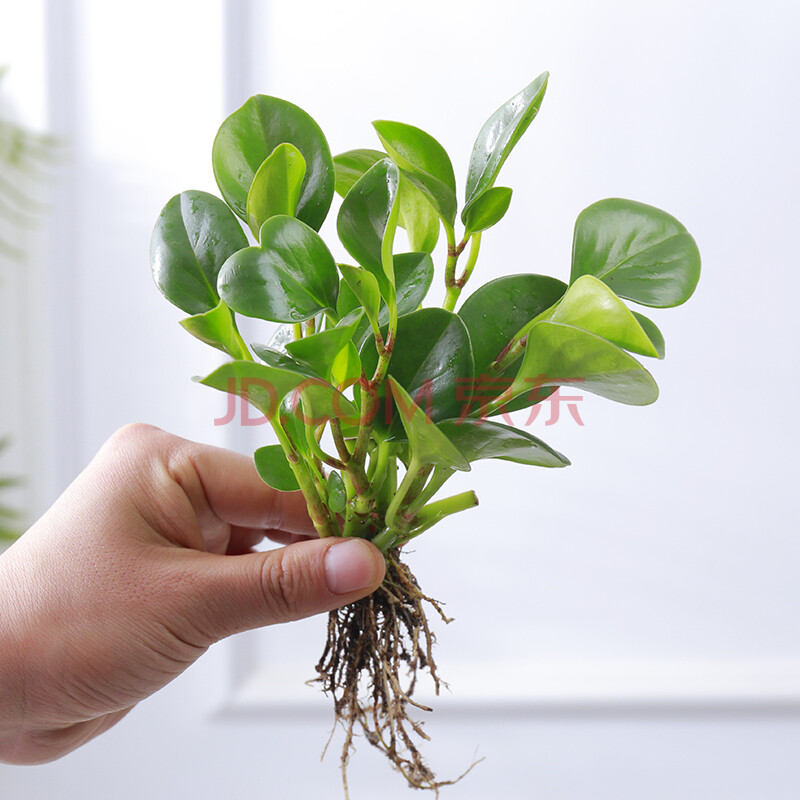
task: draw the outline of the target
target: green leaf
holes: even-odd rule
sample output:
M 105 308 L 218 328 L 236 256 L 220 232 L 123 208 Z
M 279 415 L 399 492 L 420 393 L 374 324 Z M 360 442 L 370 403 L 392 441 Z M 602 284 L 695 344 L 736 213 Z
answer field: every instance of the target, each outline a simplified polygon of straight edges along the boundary
M 465 211 L 463 215 L 463 220 L 466 230 L 466 234 L 475 234 L 493 226 L 502 219 L 509 207 L 512 195 L 512 189 L 504 187 L 492 187 L 479 196 Z
M 332 383 L 338 386 L 350 386 L 361 378 L 362 367 L 358 352 L 353 342 L 348 342 L 347 346 L 337 355 L 331 368 L 331 379 Z
M 572 326 L 548 321 L 542 321 L 535 324 L 530 330 L 523 360 L 510 391 L 513 397 L 543 386 L 569 385 L 579 391 L 587 391 L 621 403 L 632 405 L 646 405 L 656 401 L 658 394 L 657 385 L 648 371 L 629 354 L 600 336 Z
M 295 216 L 318 231 L 327 215 L 334 192 L 334 174 L 333 163 L 327 142 L 318 125 L 305 111 L 286 101 L 263 95 L 256 95 L 248 100 L 222 123 L 213 144 L 212 159 L 215 178 L 224 199 L 242 219 L 247 219 L 247 199 L 255 174 L 269 155 L 282 143 L 291 143 L 301 152 L 306 165 L 306 171 Z
M 407 231 L 411 250 L 432 253 L 438 240 L 440 224 L 439 216 L 425 195 L 405 177 L 401 176 L 399 187 L 399 207 L 398 225 Z M 366 149 L 348 151 L 333 158 L 336 172 L 336 191 L 344 198 L 354 184 L 376 163 L 387 157 L 383 151 Z
M 481 129 L 474 144 L 469 165 L 466 187 L 466 204 L 461 214 L 464 222 L 471 206 L 485 191 L 492 187 L 505 160 L 533 120 L 538 112 L 546 91 L 549 73 L 544 72 L 525 88 L 499 108 L 487 121 Z
M 691 296 L 699 280 L 701 262 L 696 243 L 680 222 L 670 215 L 654 207 L 633 201 L 613 198 L 597 202 L 581 212 L 576 222 L 573 246 L 571 283 L 582 275 L 594 275 L 605 283 L 618 295 L 646 306 L 669 307 L 680 305 Z
M 651 340 L 635 316 L 607 285 L 592 275 L 584 275 L 577 279 L 569 288 L 550 317 L 551 321 L 563 323 L 587 330 L 601 336 L 626 350 L 650 357 L 659 357 L 658 347 Z
M 560 300 L 567 288 L 566 284 L 552 277 L 533 274 L 519 274 L 506 276 L 493 280 L 476 290 L 464 303 L 458 312 L 469 332 L 474 355 L 476 376 L 488 374 L 490 366 L 510 340 L 529 322 Z M 503 374 L 508 380 L 517 372 L 515 367 Z
M 293 341 L 286 344 L 286 351 L 292 358 L 305 364 L 322 377 L 329 378 L 332 366 L 337 356 L 349 343 L 363 315 L 359 313 L 349 324 L 340 326 Z
M 388 371 L 419 405 L 423 406 L 434 422 L 459 416 L 464 404 L 462 399 L 463 389 L 473 378 L 473 360 L 469 334 L 461 319 L 451 312 L 437 308 L 425 308 L 399 317 L 396 339 Z M 360 355 L 366 375 L 373 375 L 378 359 L 374 341 L 370 338 L 362 347 Z M 388 409 L 390 418 L 388 423 L 382 403 L 381 411 L 374 421 L 376 428 L 398 434 L 403 430 L 396 420 L 396 409 Z M 385 393 L 382 387 L 378 394 L 382 399 Z
M 269 419 L 272 419 L 284 397 L 302 383 L 310 379 L 306 375 L 290 370 L 263 365 L 252 361 L 237 360 L 224 364 L 204 378 L 196 380 L 203 384 L 221 391 L 241 396 L 248 401 Z
M 213 195 L 199 191 L 186 191 L 172 198 L 160 213 L 153 232 L 150 245 L 151 268 L 156 284 L 166 299 L 189 314 L 202 314 L 218 306 L 217 277 L 224 262 L 237 251 L 248 246 L 247 238 L 239 223 L 226 205 Z
M 495 458 L 530 465 L 546 467 L 564 467 L 570 464 L 567 458 L 536 437 L 518 429 L 490 421 L 480 421 L 469 419 L 442 421 L 436 425 L 470 462 L 482 459 Z
M 329 474 L 327 479 L 328 505 L 332 512 L 337 514 L 341 513 L 345 510 L 347 499 L 346 489 L 344 483 L 340 474 L 334 470 Z
M 397 199 L 399 179 L 398 168 L 388 159 L 384 159 L 373 166 L 356 182 L 343 201 L 337 220 L 338 235 L 347 250 L 359 264 L 373 272 L 385 297 L 389 294 L 394 283 L 394 275 L 384 272 L 384 250 L 387 243 L 390 248 L 394 235 L 398 211 Z
M 294 390 L 299 397 L 302 405 L 302 413 L 301 420 L 307 426 L 318 426 L 330 419 L 340 419 L 350 424 L 356 424 L 359 419 L 359 411 L 345 396 L 334 387 L 325 382 L 308 378 L 303 384 Z M 296 411 L 297 405 L 293 402 L 293 406 Z
M 413 456 L 421 463 L 454 468 L 458 470 L 470 471 L 470 464 L 461 452 L 429 418 L 419 405 L 414 402 L 409 394 L 393 377 L 389 376 L 388 383 L 395 402 L 395 407 L 399 409 L 399 418 L 408 439 Z
M 338 264 L 340 271 L 354 303 L 342 304 L 345 297 L 344 289 L 340 289 L 337 309 L 339 314 L 345 314 L 351 311 L 359 305 L 363 308 L 368 319 L 374 327 L 378 327 L 378 316 L 380 309 L 381 299 L 378 281 L 372 273 L 364 269 L 358 268 L 343 264 Z
M 335 261 L 320 236 L 312 228 L 295 218 L 281 215 L 268 219 L 261 228 L 259 246 L 247 248 L 236 253 L 227 260 L 219 274 L 218 283 L 220 295 L 233 310 L 244 315 L 277 322 L 299 322 L 310 318 L 327 309 L 335 309 L 339 280 Z
M 276 490 L 285 492 L 298 490 L 300 488 L 295 476 L 283 450 L 280 445 L 269 445 L 257 449 L 254 454 L 255 465 L 259 475 L 264 482 Z
M 263 223 L 272 216 L 279 215 L 295 216 L 306 171 L 305 161 L 300 151 L 292 144 L 284 143 L 277 146 L 261 165 L 255 175 L 247 196 L 246 207 L 248 224 L 254 236 L 258 236 Z
M 306 364 L 300 362 L 288 355 L 284 353 L 264 345 L 253 343 L 251 346 L 255 354 L 268 366 L 295 372 L 306 377 L 317 378 L 321 379 L 322 376 Z
M 195 315 L 180 321 L 181 326 L 191 334 L 200 340 L 230 355 L 234 358 L 247 358 L 247 355 L 237 331 L 233 314 L 224 302 L 220 301 L 216 307 L 202 314 Z
M 355 149 L 339 154 L 333 158 L 335 173 L 335 190 L 343 199 L 353 186 L 373 165 L 386 158 L 386 152 L 370 149 Z
M 633 315 L 639 323 L 656 350 L 658 358 L 663 359 L 665 356 L 665 343 L 663 335 L 655 323 L 647 317 L 637 312 L 633 311 Z
M 438 141 L 420 129 L 404 123 L 380 120 L 372 123 L 387 152 L 412 183 L 425 194 L 439 214 L 450 226 L 454 225 L 457 204 L 455 178 L 451 161 L 446 151 Z
M 401 175 L 399 194 L 400 207 L 399 211 L 398 224 L 407 231 L 409 244 L 413 251 L 420 252 L 432 253 L 439 239 L 440 225 L 440 219 L 435 208 L 431 204 L 424 193 L 419 189 L 406 177 Z

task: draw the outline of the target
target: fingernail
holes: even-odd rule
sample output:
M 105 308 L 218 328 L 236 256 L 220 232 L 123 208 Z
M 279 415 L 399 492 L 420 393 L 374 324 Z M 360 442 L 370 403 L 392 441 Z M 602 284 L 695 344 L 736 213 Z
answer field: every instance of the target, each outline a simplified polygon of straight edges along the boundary
M 325 573 L 327 585 L 330 591 L 335 594 L 347 594 L 364 589 L 372 585 L 375 579 L 376 566 L 374 557 L 368 545 L 357 538 L 334 545 L 328 549 L 325 558 Z

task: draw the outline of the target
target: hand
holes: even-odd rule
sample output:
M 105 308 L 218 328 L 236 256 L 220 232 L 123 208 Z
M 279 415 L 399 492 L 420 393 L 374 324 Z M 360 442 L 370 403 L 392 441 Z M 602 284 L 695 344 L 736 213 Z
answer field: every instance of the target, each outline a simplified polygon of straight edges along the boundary
M 0 760 L 16 763 L 42 763 L 67 753 L 117 723 L 132 707 L 179 675 L 215 641 L 247 629 L 303 618 L 347 604 L 372 592 L 383 581 L 384 561 L 379 551 L 363 539 L 316 539 L 300 493 L 280 494 L 261 482 L 250 459 L 228 451 L 192 443 L 147 425 L 132 425 L 116 433 L 53 506 L 19 541 L 0 557 Z M 266 535 L 288 546 L 265 552 L 250 551 Z

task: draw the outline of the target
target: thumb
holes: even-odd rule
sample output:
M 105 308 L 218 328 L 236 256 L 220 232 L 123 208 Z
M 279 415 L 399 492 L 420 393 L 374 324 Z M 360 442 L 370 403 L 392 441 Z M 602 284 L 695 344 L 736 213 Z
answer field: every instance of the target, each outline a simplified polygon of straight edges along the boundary
M 367 596 L 381 584 L 385 573 L 385 558 L 376 547 L 363 539 L 328 538 L 303 541 L 270 551 L 236 556 L 224 556 L 192 551 L 182 551 L 192 557 L 191 580 L 183 581 L 184 591 L 181 614 L 192 630 L 207 635 L 210 643 L 244 630 L 301 619 L 315 614 L 332 610 Z

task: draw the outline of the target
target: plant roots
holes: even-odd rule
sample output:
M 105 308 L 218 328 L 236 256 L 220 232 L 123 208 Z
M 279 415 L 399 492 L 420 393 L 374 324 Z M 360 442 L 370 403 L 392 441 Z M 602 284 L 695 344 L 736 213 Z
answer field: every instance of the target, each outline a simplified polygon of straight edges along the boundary
M 398 551 L 393 549 L 387 556 L 387 574 L 383 585 L 369 597 L 330 613 L 326 646 L 316 669 L 324 691 L 333 696 L 336 720 L 345 728 L 345 738 L 341 756 L 341 767 L 345 793 L 348 798 L 347 767 L 355 736 L 362 732 L 368 742 L 382 751 L 413 788 L 435 790 L 456 781 L 437 781 L 435 774 L 426 764 L 418 748 L 418 741 L 431 738 L 423 731 L 423 724 L 408 715 L 412 708 L 428 712 L 432 709 L 415 701 L 413 695 L 421 672 L 430 674 L 437 695 L 444 684 L 439 677 L 432 651 L 436 639 L 429 626 L 424 604 L 429 604 L 445 622 L 449 621 L 438 602 L 422 593 L 415 578 L 406 565 L 400 561 Z

